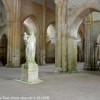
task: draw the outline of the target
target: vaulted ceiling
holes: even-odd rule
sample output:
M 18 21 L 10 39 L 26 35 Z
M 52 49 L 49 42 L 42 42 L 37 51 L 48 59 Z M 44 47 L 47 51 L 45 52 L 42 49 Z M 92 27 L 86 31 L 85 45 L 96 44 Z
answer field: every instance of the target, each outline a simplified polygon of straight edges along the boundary
M 48 0 L 48 5 L 47 3 L 48 8 L 54 9 L 55 7 L 55 5 L 54 0 Z M 32 1 L 37 3 L 41 5 L 43 5 L 43 0 L 32 0 Z

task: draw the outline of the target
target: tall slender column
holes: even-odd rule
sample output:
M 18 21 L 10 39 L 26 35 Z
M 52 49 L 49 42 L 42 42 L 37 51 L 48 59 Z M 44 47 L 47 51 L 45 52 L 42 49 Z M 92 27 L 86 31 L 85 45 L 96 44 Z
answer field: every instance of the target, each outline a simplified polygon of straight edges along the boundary
M 98 67 L 100 67 L 100 44 L 98 47 L 98 60 L 99 62 Z
M 67 37 L 66 39 L 67 35 L 68 28 L 67 25 L 67 11 L 66 13 L 67 9 L 67 1 L 69 0 L 63 0 L 62 5 L 62 17 L 61 15 L 62 19 L 62 24 L 61 22 L 62 26 L 61 29 L 62 29 L 61 42 L 62 40 L 61 49 L 62 49 L 61 53 L 62 51 L 61 55 L 62 59 L 61 57 L 62 61 L 62 71 L 64 72 L 68 71 L 68 64 L 67 51 L 67 45 L 68 47 L 67 42 Z
M 42 61 L 41 62 L 44 66 L 46 63 L 46 17 L 47 13 L 46 15 L 47 11 L 46 13 L 47 9 L 47 0 L 43 0 L 43 31 L 42 35 L 43 33 L 42 38 L 42 43 L 43 41 L 42 46 L 43 44 L 42 49 L 42 60 L 41 58 Z
M 92 35 L 91 38 L 92 36 L 91 40 L 90 49 L 90 64 L 91 70 L 95 71 L 100 69 L 99 68 L 97 65 L 97 49 L 98 49 L 96 44 L 95 41 L 92 40 L 94 39 L 93 36 L 94 33 L 90 34 Z
M 100 62 L 100 44 L 98 47 L 98 59 Z
M 84 57 L 85 52 L 84 54 L 85 50 L 85 39 L 83 39 L 82 44 L 82 50 L 83 48 L 82 53 L 82 62 L 84 62 L 85 56 Z M 84 33 L 85 33 L 85 32 L 84 31 Z
M 55 63 L 57 70 L 62 70 L 62 49 L 61 44 L 62 46 L 62 40 L 61 38 L 62 34 L 61 36 L 62 32 L 62 23 L 61 25 L 62 21 L 62 15 L 61 17 L 62 13 L 62 2 L 57 2 L 60 0 L 56 1 L 58 0 L 55 0 L 56 6 L 55 16 L 56 22 L 56 27 L 57 35 L 56 39 L 55 52 Z
M 95 64 L 94 69 L 95 70 L 99 70 L 98 61 L 98 47 L 97 44 L 94 48 L 95 53 L 94 51 L 94 59 L 95 57 L 94 61 L 94 66 Z
M 91 27 L 91 26 L 87 24 L 86 26 L 85 24 L 85 34 L 86 32 L 85 37 L 85 60 L 84 58 L 85 62 L 84 69 L 89 70 L 91 69 L 90 64 L 90 35 L 91 31 L 90 33 Z
M 18 67 L 20 64 L 20 8 L 21 0 L 13 0 L 12 3 L 11 7 L 11 11 L 10 15 L 11 13 L 8 23 L 8 29 L 9 27 L 8 32 L 8 49 L 7 54 L 8 52 L 7 57 L 7 66 L 10 67 Z
M 93 41 L 91 39 L 90 48 L 90 62 L 91 70 L 94 70 L 95 64 L 95 47 Z
M 57 38 L 56 42 L 56 46 L 54 47 L 56 47 L 56 51 L 55 55 L 56 59 L 55 58 L 56 68 L 59 68 L 60 71 L 66 72 L 67 70 L 67 41 L 66 43 L 67 39 L 66 40 L 67 32 L 66 20 L 67 12 L 66 14 L 67 4 L 67 0 L 55 0 L 56 6 L 56 16 L 55 14 L 56 18 L 56 26 L 57 36 L 56 40 Z

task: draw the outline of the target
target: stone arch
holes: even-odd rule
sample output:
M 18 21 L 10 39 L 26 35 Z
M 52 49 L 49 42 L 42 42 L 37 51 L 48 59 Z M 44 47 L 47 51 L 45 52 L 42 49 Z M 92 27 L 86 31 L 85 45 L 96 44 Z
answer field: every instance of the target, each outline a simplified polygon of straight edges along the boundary
M 67 9 L 68 7 L 68 13 L 67 11 L 68 19 L 67 17 L 69 26 L 70 27 L 76 22 L 81 19 L 85 19 L 83 18 L 87 16 L 85 15 L 87 15 L 93 11 L 100 11 L 100 5 L 99 7 L 100 1 L 98 0 L 81 0 L 81 3 L 80 0 L 73 0 L 75 1 L 68 0 L 68 4 Z
M 72 37 L 76 37 L 78 35 L 76 35 L 78 31 L 79 27 L 86 16 L 93 12 L 99 12 L 100 10 L 100 9 L 99 9 L 95 7 L 96 8 L 89 7 L 85 8 L 80 8 L 80 10 L 76 12 L 76 13 L 72 19 L 71 25 L 70 23 L 68 29 L 68 34 L 69 32 Z
M 99 7 L 96 5 L 97 3 L 98 2 L 94 3 L 94 6 L 93 4 L 89 2 L 90 3 L 85 6 L 83 6 L 79 7 L 74 5 L 74 6 L 79 9 L 75 9 L 74 13 L 72 10 L 73 14 L 72 13 L 71 18 L 68 19 L 68 34 L 71 38 L 73 41 L 72 43 L 73 47 L 69 47 L 68 50 L 72 49 L 74 46 L 73 52 L 75 53 L 69 52 L 73 54 L 71 55 L 74 55 L 74 59 L 72 56 L 70 60 L 73 60 L 71 61 L 72 67 L 71 68 L 70 66 L 69 70 L 73 70 L 71 69 L 76 70 L 76 68 L 77 66 L 77 59 L 76 61 L 77 57 L 76 55 L 77 53 L 77 47 L 76 42 L 77 34 L 79 27 L 86 16 L 93 12 L 99 12 L 100 11 L 100 7 Z M 90 67 L 88 67 L 87 63 L 84 67 L 84 69 L 90 70 L 94 70 L 97 69 L 93 67 L 93 68 L 89 66 Z M 89 56 L 86 58 L 84 59 L 87 59 L 89 58 Z M 86 62 L 85 60 L 85 63 L 90 62 L 88 61 Z M 70 40 L 69 38 L 68 42 Z M 76 66 L 76 67 L 74 67 L 73 66 Z M 69 54 L 68 56 L 70 56 Z
M 24 22 L 27 18 L 31 18 L 34 22 L 37 28 L 39 33 L 40 33 L 41 29 L 40 24 L 37 19 L 34 15 L 31 15 L 27 16 L 23 19 L 21 24 L 25 23 Z

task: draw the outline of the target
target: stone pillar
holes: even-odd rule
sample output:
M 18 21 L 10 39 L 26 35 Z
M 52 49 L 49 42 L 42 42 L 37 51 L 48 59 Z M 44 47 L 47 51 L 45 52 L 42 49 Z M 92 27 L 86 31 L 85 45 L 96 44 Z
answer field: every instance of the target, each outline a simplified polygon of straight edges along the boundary
M 94 63 L 95 67 L 94 70 L 99 70 L 98 61 L 98 46 L 96 46 L 98 45 L 94 46 L 94 56 L 95 60 L 94 58 Z
M 63 0 L 62 3 L 62 17 L 61 15 L 62 19 L 62 28 L 61 26 L 62 30 L 61 40 L 62 42 L 61 47 L 62 51 L 61 49 L 62 55 L 61 53 L 62 59 L 62 70 L 63 72 L 67 72 L 68 70 L 68 62 L 67 49 L 68 44 L 67 43 L 67 36 L 68 32 L 67 21 L 68 20 L 67 17 L 67 11 L 66 13 L 67 9 L 67 4 L 68 0 Z
M 75 37 L 67 36 L 67 54 L 68 68 L 68 72 L 72 73 L 70 72 L 76 72 L 77 70 L 77 41 Z
M 66 19 L 67 13 L 66 15 L 67 4 L 67 0 L 55 0 L 56 6 L 56 16 L 55 14 L 56 18 L 55 16 L 56 20 L 56 27 L 57 35 L 55 48 L 56 50 L 55 57 L 55 61 L 56 67 L 59 71 L 66 72 L 68 70 L 67 65 L 68 64 L 67 57 L 67 41 L 66 43 L 67 39 L 66 37 L 67 33 Z
M 46 14 L 47 6 L 47 0 L 43 0 L 43 27 L 42 40 L 42 52 L 41 50 L 42 54 L 41 64 L 44 65 L 46 64 L 46 20 L 47 12 Z
M 84 69 L 89 70 L 93 70 L 94 71 L 99 69 L 97 65 L 97 46 L 94 40 L 95 37 L 93 31 L 94 33 L 94 26 L 90 24 L 84 26 L 86 27 L 85 30 L 86 31 L 85 38 L 85 64 Z M 93 39 L 93 37 L 94 37 L 94 38 Z
M 62 36 L 62 46 L 61 44 L 62 48 L 61 51 L 62 57 L 61 61 L 62 59 L 62 64 L 61 67 L 62 65 L 62 70 L 63 72 L 67 72 L 68 70 L 68 62 L 67 49 L 68 44 L 67 43 L 67 39 L 64 33 Z M 65 29 L 65 31 L 66 31 L 66 30 Z
M 91 70 L 95 70 L 95 46 L 92 40 L 91 39 L 90 48 L 90 64 Z
M 61 51 L 62 53 L 62 46 L 61 48 L 62 42 L 61 36 L 63 35 L 61 35 L 62 33 L 62 23 L 61 25 L 62 21 L 62 18 L 61 20 L 62 16 L 61 17 L 62 13 L 62 7 L 61 9 L 62 5 L 62 2 L 57 2 L 60 0 L 56 1 L 58 0 L 55 0 L 56 6 L 55 16 L 56 24 L 56 30 L 57 34 L 55 48 L 55 62 L 56 70 L 59 71 L 59 70 L 62 71 L 62 56 L 61 58 L 62 54 Z
M 35 37 L 37 38 L 36 41 L 36 60 L 37 64 L 39 64 L 40 66 L 41 62 L 41 59 L 40 52 L 41 54 L 40 49 L 40 34 L 38 33 L 39 34 Z M 38 30 L 38 32 L 39 32 L 39 31 Z
M 98 61 L 98 67 L 100 67 L 100 44 L 98 47 L 98 59 L 99 63 Z
M 19 67 L 20 63 L 20 8 L 21 0 L 13 0 L 12 3 L 11 7 L 12 9 L 11 10 L 9 19 L 8 24 L 8 48 L 7 51 L 8 49 L 7 54 L 8 52 L 7 57 L 7 66 L 10 67 Z
M 100 44 L 98 47 L 98 59 L 100 62 Z
M 84 62 L 85 56 L 85 52 L 84 54 L 85 50 L 85 39 L 83 39 L 82 44 L 82 50 L 83 48 L 82 53 L 82 62 Z M 84 33 L 85 33 L 85 32 L 84 31 Z
M 90 27 L 91 29 L 90 25 L 85 25 L 85 60 L 84 58 L 85 62 L 84 69 L 86 70 L 90 70 L 91 69 L 90 64 Z
M 96 43 L 92 40 L 91 39 L 91 43 L 90 56 L 90 64 L 91 70 L 95 71 L 100 69 L 98 67 L 97 64 L 97 48 L 98 50 Z M 93 36 L 92 35 L 92 37 L 93 37 Z
M 55 0 L 56 6 L 56 24 L 57 36 L 56 40 L 57 38 L 56 43 L 56 56 L 55 54 L 56 60 L 55 59 L 56 63 L 56 68 L 61 68 L 58 70 L 65 72 L 70 71 L 68 72 L 72 72 L 76 71 L 77 61 L 77 43 L 75 38 L 70 36 L 68 36 L 68 25 L 66 15 L 67 17 L 66 9 L 67 11 L 67 0 Z

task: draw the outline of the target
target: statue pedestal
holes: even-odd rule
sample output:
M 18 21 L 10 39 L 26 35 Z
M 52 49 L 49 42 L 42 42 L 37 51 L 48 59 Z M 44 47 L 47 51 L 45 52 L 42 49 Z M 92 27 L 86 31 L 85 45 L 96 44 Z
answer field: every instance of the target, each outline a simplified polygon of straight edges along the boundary
M 42 82 L 38 77 L 38 66 L 35 62 L 34 64 L 30 62 L 31 63 L 26 63 L 22 65 L 22 70 L 21 81 L 28 84 L 34 84 Z

